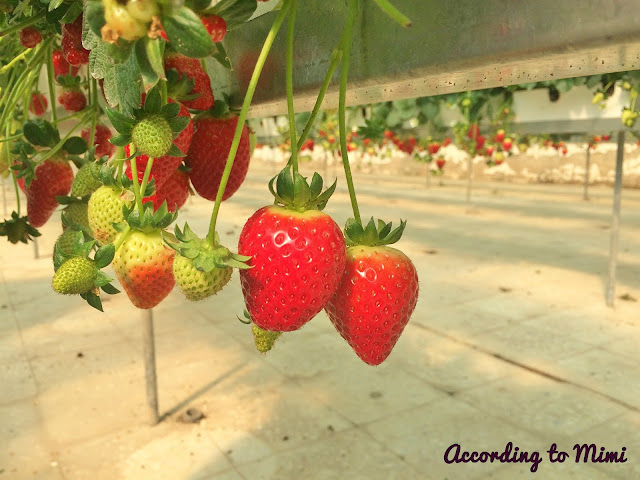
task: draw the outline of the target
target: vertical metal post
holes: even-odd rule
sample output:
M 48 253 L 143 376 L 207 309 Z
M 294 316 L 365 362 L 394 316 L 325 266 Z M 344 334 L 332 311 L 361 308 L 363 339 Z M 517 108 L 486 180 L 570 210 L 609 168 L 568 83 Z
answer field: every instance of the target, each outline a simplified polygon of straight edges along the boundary
M 33 243 L 34 258 L 37 259 L 39 258 L 39 249 L 38 240 L 36 236 L 35 238 L 34 236 L 32 244 Z
M 472 179 L 473 157 L 474 156 L 470 155 L 469 156 L 467 164 L 468 170 L 467 178 L 466 197 L 466 202 L 469 203 L 471 202 L 471 197 Z
M 609 264 L 608 281 L 606 293 L 606 305 L 613 308 L 615 297 L 616 275 L 617 260 L 619 237 L 620 217 L 621 195 L 623 167 L 625 131 L 618 132 L 617 146 L 616 167 L 613 203 L 613 209 L 611 225 L 610 247 Z
M 159 423 L 158 403 L 157 380 L 156 372 L 155 351 L 153 317 L 153 309 L 147 309 L 141 311 L 143 323 L 143 347 L 146 387 L 147 402 L 149 409 L 149 419 L 152 425 Z
M 430 188 L 431 186 L 431 175 L 432 177 L 431 170 L 431 162 L 434 160 L 432 159 L 431 161 L 426 163 L 427 167 L 426 174 L 426 188 Z
M 585 172 L 584 189 L 583 198 L 585 201 L 589 201 L 589 196 L 588 191 L 590 175 L 590 145 L 587 141 L 586 159 L 585 168 Z

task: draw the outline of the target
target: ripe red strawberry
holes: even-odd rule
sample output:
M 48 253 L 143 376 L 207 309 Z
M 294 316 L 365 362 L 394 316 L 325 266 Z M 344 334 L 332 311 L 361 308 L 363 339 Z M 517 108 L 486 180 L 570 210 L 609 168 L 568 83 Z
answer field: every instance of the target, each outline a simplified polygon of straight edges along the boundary
M 209 34 L 214 44 L 223 40 L 227 32 L 227 26 L 225 21 L 222 17 L 215 15 L 208 15 L 200 18 L 205 28 Z
M 194 87 L 190 93 L 200 95 L 195 99 L 182 102 L 188 108 L 200 110 L 206 110 L 212 107 L 214 102 L 214 98 L 209 77 L 202 67 L 199 59 L 195 58 L 191 58 L 178 54 L 167 54 L 164 59 L 165 61 L 165 70 L 176 69 L 180 78 L 185 75 L 194 81 Z
M 447 145 L 451 144 L 451 139 L 448 137 L 446 137 L 443 142 L 442 145 L 444 147 L 449 146 Z
M 29 185 L 24 187 L 25 192 L 27 199 L 27 209 L 29 221 L 31 225 L 37 228 L 43 226 L 58 207 L 56 196 L 66 196 L 70 191 L 74 176 L 73 171 L 67 161 L 61 158 L 51 158 L 38 165 L 35 171 L 35 177 Z
M 239 117 L 235 115 L 228 115 L 222 118 L 217 118 L 210 116 L 202 116 L 194 121 L 195 132 L 185 162 L 187 166 L 191 168 L 189 175 L 192 184 L 197 193 L 206 199 L 215 200 Z M 244 125 L 239 146 L 230 176 L 223 196 L 223 200 L 230 198 L 239 188 L 246 176 L 250 159 L 250 145 L 248 128 Z
M 504 129 L 499 129 L 496 134 L 496 138 L 495 136 L 496 142 L 500 143 L 504 140 L 506 133 Z
M 79 88 L 64 88 L 62 92 L 58 97 L 58 102 L 63 106 L 66 111 L 75 112 L 83 110 L 86 106 L 86 97 Z
M 42 116 L 46 111 L 48 104 L 47 98 L 43 95 L 38 93 L 33 93 L 32 96 L 31 103 L 29 107 L 29 111 L 34 114 L 38 116 Z
M 116 147 L 108 141 L 112 136 L 111 130 L 106 126 L 101 124 L 97 124 L 95 134 L 94 136 L 95 156 L 98 159 L 104 156 L 111 156 L 115 151 Z M 89 144 L 90 136 L 90 128 L 86 128 L 81 131 L 81 136 Z
M 73 66 L 78 66 L 88 64 L 89 58 L 89 51 L 84 48 L 82 44 L 82 20 L 83 16 L 79 15 L 74 22 L 65 24 L 62 25 L 62 32 L 61 45 L 64 56 L 68 63 Z
M 40 32 L 36 29 L 32 27 L 26 27 L 21 30 L 19 35 L 20 43 L 26 48 L 33 48 L 39 44 L 42 40 L 42 36 Z
M 471 139 L 476 138 L 478 137 L 479 133 L 479 128 L 478 124 L 474 123 L 472 123 L 469 128 L 467 132 L 467 137 Z
M 434 155 L 440 150 L 441 146 L 439 142 L 432 142 L 427 145 L 427 150 L 430 155 Z
M 379 365 L 388 357 L 407 323 L 416 306 L 419 289 L 417 271 L 408 257 L 399 250 L 383 245 L 373 246 L 355 245 L 347 248 L 347 256 L 346 265 L 338 288 L 329 301 L 325 309 L 336 329 L 364 362 L 370 365 Z
M 57 79 L 58 76 L 65 76 L 70 75 L 74 77 L 78 74 L 79 67 L 75 66 L 72 67 L 66 60 L 62 51 L 57 49 L 52 52 L 52 59 L 54 71 L 55 78 Z
M 476 138 L 476 151 L 481 151 L 484 146 L 486 140 L 484 136 L 481 135 Z
M 485 148 L 485 152 L 487 156 L 492 156 L 492 155 L 494 151 L 494 146 L 492 145 L 487 145 Z
M 441 157 L 436 160 L 436 164 L 438 168 L 438 169 L 442 170 L 446 162 L 444 158 Z
M 156 212 L 166 200 L 169 212 L 173 212 L 182 207 L 188 198 L 189 194 L 189 177 L 183 170 L 176 170 L 167 180 L 157 187 L 153 195 L 143 199 L 143 203 L 152 202 Z
M 513 143 L 511 139 L 509 138 L 505 138 L 502 143 L 503 150 L 508 152 L 509 151 L 511 150 Z
M 337 287 L 345 265 L 345 242 L 339 227 L 329 216 L 317 210 L 297 211 L 280 206 L 266 206 L 257 211 L 246 223 L 240 235 L 238 250 L 239 254 L 253 257 L 248 262 L 253 268 L 240 271 L 243 292 L 247 309 L 253 321 L 262 329 L 273 331 L 292 331 L 300 328 L 322 310 Z
M 175 285 L 175 281 L 172 270 L 175 251 L 164 244 L 160 229 L 147 233 L 135 230 L 130 232 L 115 254 L 112 265 L 117 277 L 133 304 L 137 307 L 143 309 L 150 309 L 159 304 L 171 291 Z

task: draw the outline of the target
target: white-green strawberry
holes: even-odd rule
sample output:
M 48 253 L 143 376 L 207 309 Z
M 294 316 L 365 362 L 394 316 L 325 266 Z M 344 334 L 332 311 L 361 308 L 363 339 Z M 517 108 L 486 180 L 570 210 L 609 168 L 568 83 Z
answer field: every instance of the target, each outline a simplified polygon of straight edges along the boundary
M 52 286 L 55 291 L 61 294 L 71 295 L 74 294 L 82 294 L 90 291 L 94 288 L 94 284 L 98 271 L 93 261 L 81 256 L 77 256 L 66 260 L 55 273 L 52 282 Z
M 113 227 L 113 223 L 120 223 L 124 222 L 124 217 L 122 209 L 125 204 L 129 204 L 123 198 L 123 192 L 116 187 L 108 186 L 102 186 L 95 191 L 91 196 L 88 203 L 88 222 L 94 238 L 102 245 L 112 242 L 117 234 L 117 230 Z
M 191 301 L 199 301 L 216 294 L 228 283 L 232 275 L 233 269 L 230 267 L 215 267 L 209 272 L 200 271 L 194 265 L 194 261 L 179 254 L 177 254 L 174 260 L 173 267 L 173 272 L 176 283 L 187 299 Z

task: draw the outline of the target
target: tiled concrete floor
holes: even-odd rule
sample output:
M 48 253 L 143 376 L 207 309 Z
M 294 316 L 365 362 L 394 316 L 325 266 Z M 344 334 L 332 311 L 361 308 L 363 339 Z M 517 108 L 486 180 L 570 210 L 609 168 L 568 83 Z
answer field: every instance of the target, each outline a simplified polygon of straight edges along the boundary
M 463 185 L 452 182 L 426 190 L 421 179 L 357 177 L 362 213 L 410 220 L 400 247 L 415 261 L 421 281 L 421 296 L 414 316 L 387 363 L 373 369 L 358 360 L 322 314 L 298 332 L 285 335 L 266 357 L 254 352 L 250 330 L 234 318 L 244 308 L 237 277 L 216 298 L 189 305 L 176 290 L 154 311 L 160 405 L 167 418 L 157 426 L 148 426 L 142 360 L 140 315 L 123 294 L 106 300 L 104 314 L 91 310 L 78 299 L 58 296 L 49 289 L 52 270 L 50 251 L 60 226 L 55 220 L 41 230 L 41 258 L 34 260 L 31 246 L 0 244 L 0 479 L 110 480 L 121 479 L 302 480 L 349 479 L 507 480 L 524 478 L 605 480 L 640 478 L 640 368 L 640 303 L 618 300 L 614 310 L 604 306 L 611 190 L 594 187 L 591 202 L 582 202 L 579 187 L 495 184 L 477 186 L 472 207 L 465 205 Z M 640 191 L 624 191 L 618 293 L 640 298 Z M 265 181 L 270 170 L 254 166 L 244 188 L 223 207 L 219 230 L 224 241 L 235 247 L 242 223 L 255 209 L 270 202 Z M 523 450 L 544 455 L 537 474 L 529 472 L 530 464 L 445 464 L 444 451 L 456 442 L 466 450 L 503 450 L 508 441 Z M 626 447 L 628 462 L 617 464 L 575 464 L 572 446 L 590 442 L 614 451 Z M 182 215 L 196 232 L 204 233 L 212 204 L 193 198 Z M 343 183 L 326 210 L 341 224 L 349 215 Z M 550 464 L 545 453 L 552 443 L 573 455 L 563 464 Z M 188 406 L 202 410 L 207 417 L 198 424 L 183 424 L 178 418 Z

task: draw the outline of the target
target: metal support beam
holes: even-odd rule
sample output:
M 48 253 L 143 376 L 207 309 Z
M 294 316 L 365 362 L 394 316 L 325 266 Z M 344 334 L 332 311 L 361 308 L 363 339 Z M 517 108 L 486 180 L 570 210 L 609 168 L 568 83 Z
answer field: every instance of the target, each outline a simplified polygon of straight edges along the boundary
M 466 202 L 469 203 L 471 202 L 472 179 L 473 173 L 473 158 L 470 154 L 469 156 L 467 166 L 468 170 L 467 175 L 466 198 Z
M 585 169 L 584 190 L 583 194 L 583 198 L 585 201 L 589 201 L 589 196 L 588 192 L 590 175 L 590 145 L 588 141 L 587 143 L 586 156 Z
M 141 314 L 143 323 L 143 348 L 146 386 L 147 402 L 149 409 L 149 420 L 152 425 L 159 423 L 158 398 L 155 352 L 154 331 L 153 320 L 153 309 L 147 309 L 141 310 Z
M 606 293 L 606 302 L 608 307 L 613 307 L 615 299 L 616 273 L 619 238 L 620 218 L 621 196 L 623 168 L 625 131 L 619 131 L 617 141 L 617 148 L 615 178 L 612 219 L 611 224 L 610 249 L 609 262 L 608 281 Z
M 34 259 L 38 259 L 39 257 L 39 248 L 38 241 L 37 237 L 34 237 L 33 240 L 33 245 Z

